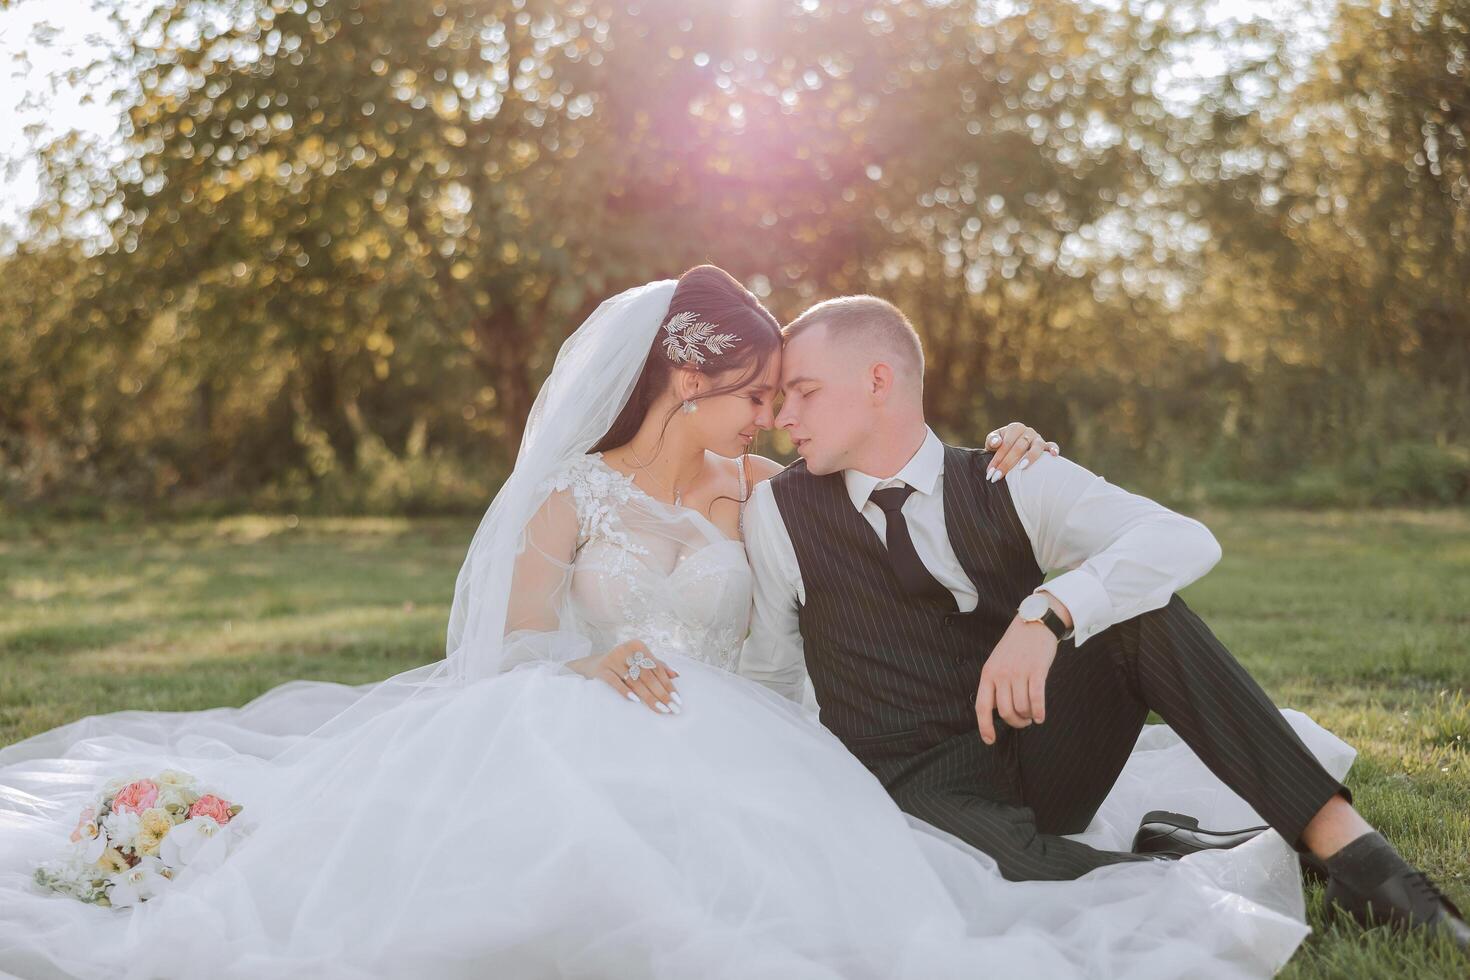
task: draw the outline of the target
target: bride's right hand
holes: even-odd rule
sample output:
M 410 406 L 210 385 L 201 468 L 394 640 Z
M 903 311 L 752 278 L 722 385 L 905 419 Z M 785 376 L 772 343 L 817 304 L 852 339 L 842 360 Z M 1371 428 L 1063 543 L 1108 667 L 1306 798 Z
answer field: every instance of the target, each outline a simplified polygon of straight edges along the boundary
M 632 640 L 621 644 L 605 654 L 591 656 L 572 661 L 567 665 L 585 677 L 603 681 L 629 700 L 645 704 L 649 709 L 665 714 L 680 714 L 682 701 L 672 683 L 672 678 L 679 676 L 677 672 L 656 658 L 641 641 Z M 640 653 L 656 663 L 653 669 L 642 669 L 636 679 L 628 680 L 628 659 Z

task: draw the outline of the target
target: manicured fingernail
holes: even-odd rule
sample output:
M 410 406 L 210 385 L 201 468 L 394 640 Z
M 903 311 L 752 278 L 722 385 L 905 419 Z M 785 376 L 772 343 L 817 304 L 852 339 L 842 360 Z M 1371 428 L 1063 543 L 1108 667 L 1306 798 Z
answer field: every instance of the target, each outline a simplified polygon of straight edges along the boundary
M 1030 459 L 1026 458 L 1021 461 L 1016 468 L 1018 470 L 1023 470 L 1027 468 L 1030 463 Z
M 996 435 L 990 435 L 988 442 L 991 445 L 995 445 L 999 443 L 999 437 Z
M 672 713 L 670 707 L 666 704 L 662 702 L 656 702 L 656 709 L 660 712 L 666 714 Z
M 682 705 L 682 699 L 678 692 L 671 692 L 671 697 L 674 702 L 678 704 Z
M 995 470 L 991 476 L 989 477 L 989 481 L 993 483 L 998 481 L 1002 477 L 1002 473 L 998 470 Z
M 627 699 L 635 703 L 638 703 L 640 699 L 632 692 L 626 692 Z
M 677 704 L 670 706 L 672 713 L 676 715 L 681 714 L 682 710 Z

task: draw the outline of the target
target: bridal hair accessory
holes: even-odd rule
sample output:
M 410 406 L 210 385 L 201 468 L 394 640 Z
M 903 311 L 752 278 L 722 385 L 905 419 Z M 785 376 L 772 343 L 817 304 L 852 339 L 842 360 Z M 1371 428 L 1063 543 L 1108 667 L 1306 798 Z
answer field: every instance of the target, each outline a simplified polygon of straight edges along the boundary
M 677 363 L 703 365 L 707 360 L 700 348 L 712 355 L 720 355 L 734 348 L 739 339 L 736 335 L 727 333 L 719 334 L 711 333 L 718 328 L 716 324 L 700 320 L 697 312 L 687 311 L 671 317 L 663 329 L 667 335 L 663 340 L 667 356 Z
M 152 778 L 133 776 L 109 780 L 80 811 L 76 828 L 70 833 L 71 846 L 62 858 L 37 865 L 33 877 L 38 886 L 93 904 L 118 908 L 136 905 L 160 894 L 181 872 L 200 873 L 211 871 L 223 862 L 236 836 L 240 836 L 238 816 L 244 808 L 200 787 L 192 774 L 166 769 Z
M 657 665 L 651 658 L 640 652 L 628 657 L 625 662 L 629 669 L 623 678 L 628 681 L 637 681 L 643 669 L 654 669 Z

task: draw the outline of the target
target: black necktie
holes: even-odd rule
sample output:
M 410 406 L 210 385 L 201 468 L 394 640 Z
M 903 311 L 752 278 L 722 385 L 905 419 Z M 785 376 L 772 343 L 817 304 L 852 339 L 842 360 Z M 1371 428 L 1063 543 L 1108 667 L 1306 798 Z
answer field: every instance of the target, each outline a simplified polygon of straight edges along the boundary
M 902 509 L 904 502 L 916 489 L 910 486 L 905 485 L 884 489 L 875 489 L 869 497 L 886 514 L 886 544 L 892 565 L 905 591 L 912 595 L 934 599 L 950 609 L 957 609 L 953 594 L 934 577 L 921 561 L 914 546 Z

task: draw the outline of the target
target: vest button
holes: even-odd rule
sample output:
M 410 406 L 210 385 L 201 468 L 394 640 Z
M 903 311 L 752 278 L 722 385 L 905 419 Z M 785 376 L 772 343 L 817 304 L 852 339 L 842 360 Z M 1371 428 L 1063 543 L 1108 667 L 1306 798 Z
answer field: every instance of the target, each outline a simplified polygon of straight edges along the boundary
M 954 663 L 959 666 L 964 666 L 967 662 L 965 657 L 961 655 L 962 656 L 954 656 Z
M 952 626 L 955 619 L 955 615 L 951 613 L 946 613 L 943 618 L 943 622 L 945 626 Z

